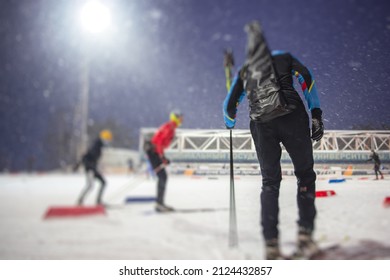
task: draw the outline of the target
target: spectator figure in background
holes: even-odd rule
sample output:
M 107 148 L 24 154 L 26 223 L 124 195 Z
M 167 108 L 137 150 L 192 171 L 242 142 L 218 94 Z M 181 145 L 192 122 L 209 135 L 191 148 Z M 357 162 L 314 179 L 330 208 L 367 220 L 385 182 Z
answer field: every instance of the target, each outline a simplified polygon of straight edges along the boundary
M 131 158 L 127 160 L 128 169 L 128 173 L 133 173 L 134 169 L 134 167 L 133 158 L 132 160 Z
M 181 112 L 176 110 L 170 113 L 170 120 L 162 125 L 156 132 L 153 136 L 150 141 L 146 142 L 144 147 L 146 154 L 155 174 L 156 174 L 158 178 L 157 185 L 157 194 L 155 210 L 158 212 L 162 212 L 175 211 L 172 207 L 167 206 L 164 201 L 167 181 L 168 178 L 166 170 L 166 166 L 171 162 L 166 158 L 164 154 L 164 150 L 169 147 L 175 135 L 176 128 L 180 126 L 183 120 L 183 116 Z
M 381 171 L 380 172 L 381 162 L 379 156 L 372 148 L 371 152 L 372 152 L 369 159 L 366 161 L 374 161 L 374 169 L 376 177 L 375 181 L 376 180 L 378 180 L 378 172 L 381 176 L 380 180 L 381 179 L 384 179 L 384 177 Z
M 98 169 L 98 164 L 101 157 L 103 147 L 107 145 L 111 142 L 113 138 L 112 134 L 110 130 L 102 130 L 99 135 L 99 136 L 93 143 L 93 144 L 83 156 L 81 162 L 78 163 L 75 168 L 77 171 L 78 165 L 82 164 L 84 166 L 86 177 L 86 185 L 80 196 L 78 200 L 78 205 L 83 205 L 86 195 L 90 192 L 93 187 L 94 179 L 97 179 L 100 183 L 100 187 L 97 198 L 96 203 L 98 205 L 103 205 L 102 198 L 104 190 L 106 185 L 106 181 L 101 173 Z

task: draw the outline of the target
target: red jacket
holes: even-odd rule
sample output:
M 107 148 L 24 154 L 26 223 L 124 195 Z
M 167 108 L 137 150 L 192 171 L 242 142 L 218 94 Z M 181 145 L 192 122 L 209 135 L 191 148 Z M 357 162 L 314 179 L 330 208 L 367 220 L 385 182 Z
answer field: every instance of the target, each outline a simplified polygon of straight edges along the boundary
M 151 141 L 154 145 L 157 153 L 161 156 L 163 156 L 164 152 L 165 149 L 168 148 L 171 143 L 173 139 L 175 134 L 175 130 L 177 126 L 175 122 L 171 121 L 169 121 L 161 126 L 154 135 L 151 140 Z

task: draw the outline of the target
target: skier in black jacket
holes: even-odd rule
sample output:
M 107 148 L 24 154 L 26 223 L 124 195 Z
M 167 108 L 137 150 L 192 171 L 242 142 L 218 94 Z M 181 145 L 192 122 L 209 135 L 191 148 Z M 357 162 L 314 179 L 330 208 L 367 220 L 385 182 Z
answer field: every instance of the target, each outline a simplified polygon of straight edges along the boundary
M 98 163 L 102 153 L 102 149 L 106 143 L 112 141 L 112 133 L 108 130 L 101 130 L 99 137 L 95 140 L 93 144 L 84 155 L 81 162 L 83 164 L 86 174 L 86 186 L 82 192 L 78 200 L 78 205 L 83 205 L 85 197 L 89 193 L 93 186 L 93 181 L 95 177 L 100 183 L 100 190 L 99 190 L 96 202 L 97 205 L 103 205 L 102 198 L 104 190 L 106 185 L 106 181 L 98 169 Z
M 318 252 L 318 248 L 312 237 L 316 212 L 315 203 L 315 185 L 316 175 L 313 169 L 314 162 L 311 139 L 318 141 L 322 138 L 324 129 L 322 121 L 322 114 L 314 80 L 309 70 L 288 52 L 275 52 L 271 55 L 267 46 L 260 25 L 256 22 L 246 25 L 246 30 L 248 34 L 247 59 L 235 78 L 223 104 L 224 121 L 227 128 L 233 129 L 235 125 L 235 119 L 237 108 L 243 97 L 247 94 L 250 110 L 250 128 L 261 169 L 262 179 L 261 204 L 261 219 L 262 231 L 266 245 L 266 259 L 273 259 L 283 258 L 280 252 L 278 237 L 279 239 L 278 223 L 279 205 L 278 201 L 281 178 L 281 167 L 280 162 L 282 150 L 280 144 L 281 142 L 291 157 L 298 185 L 297 198 L 299 211 L 298 230 L 298 242 L 295 257 L 307 257 Z M 293 75 L 297 78 L 302 90 L 312 117 L 311 134 L 309 126 L 309 118 L 303 102 L 293 85 Z
M 371 154 L 369 159 L 366 161 L 374 161 L 374 169 L 376 177 L 375 181 L 376 180 L 378 180 L 378 172 L 381 176 L 381 179 L 384 179 L 384 177 L 381 171 L 380 170 L 381 162 L 378 154 L 373 150 L 371 150 L 372 154 Z

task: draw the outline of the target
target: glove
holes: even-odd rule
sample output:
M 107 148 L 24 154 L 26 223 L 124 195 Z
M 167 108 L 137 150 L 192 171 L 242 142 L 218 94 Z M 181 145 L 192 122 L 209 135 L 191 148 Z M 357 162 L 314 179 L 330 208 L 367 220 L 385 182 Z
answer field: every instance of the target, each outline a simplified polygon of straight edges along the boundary
M 73 172 L 77 172 L 81 163 L 79 162 L 78 162 L 73 166 L 72 170 Z
M 236 120 L 231 118 L 226 114 L 224 114 L 224 119 L 225 125 L 227 129 L 233 129 L 235 125 L 236 121 Z
M 168 159 L 164 156 L 163 158 L 162 156 L 162 160 L 163 164 L 168 165 L 170 164 L 170 160 Z
M 313 140 L 318 142 L 323 136 L 324 132 L 324 126 L 322 120 L 322 110 L 318 108 L 314 108 L 311 112 L 312 112 L 312 133 L 311 137 Z

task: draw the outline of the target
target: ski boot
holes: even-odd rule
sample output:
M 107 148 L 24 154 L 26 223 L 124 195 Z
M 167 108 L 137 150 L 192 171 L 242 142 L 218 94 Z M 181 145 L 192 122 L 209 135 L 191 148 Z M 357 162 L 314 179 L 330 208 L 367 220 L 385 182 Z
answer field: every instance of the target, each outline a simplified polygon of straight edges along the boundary
M 296 260 L 301 259 L 309 259 L 320 253 L 320 249 L 316 243 L 312 238 L 312 231 L 308 230 L 304 228 L 300 227 L 299 229 L 298 236 L 298 242 L 296 251 L 293 254 L 291 258 Z
M 269 239 L 271 240 L 266 240 L 266 249 L 265 247 L 266 255 L 266 260 L 282 260 L 286 259 L 281 253 L 279 248 L 279 244 L 277 239 Z
M 164 204 L 157 203 L 155 207 L 156 212 L 170 212 L 174 211 L 174 208 L 168 206 Z

